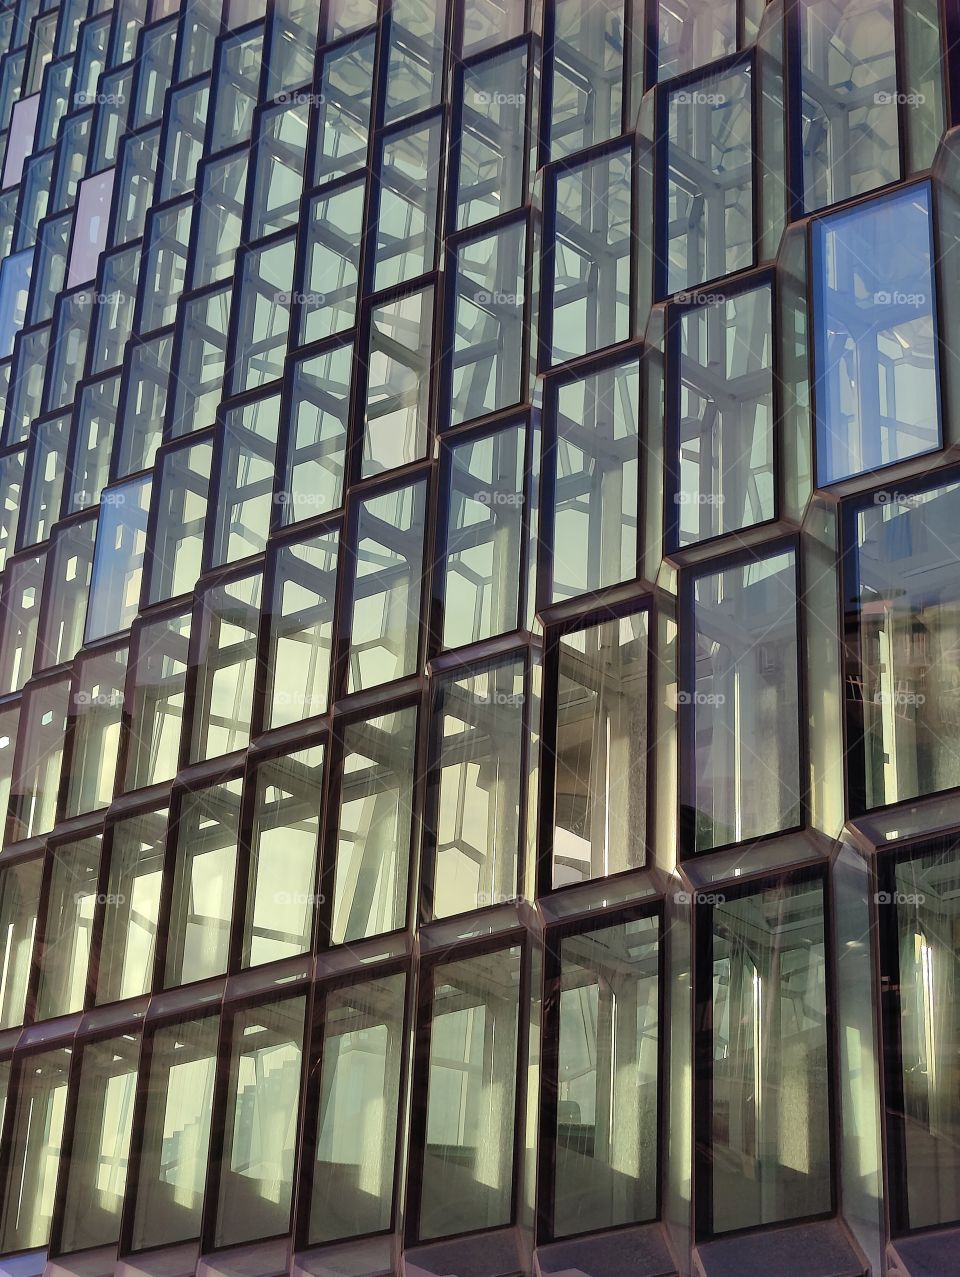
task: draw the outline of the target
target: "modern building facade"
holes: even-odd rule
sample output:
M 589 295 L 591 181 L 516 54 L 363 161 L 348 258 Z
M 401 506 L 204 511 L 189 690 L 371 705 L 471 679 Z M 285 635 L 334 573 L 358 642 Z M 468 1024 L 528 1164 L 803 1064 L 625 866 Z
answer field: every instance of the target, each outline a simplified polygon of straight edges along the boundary
M 12 1277 L 381 1277 L 941 1276 L 960 1273 L 960 39 L 952 0 L 391 0 L 8 0 L 0 9 L 0 1128 L 0 1273 Z

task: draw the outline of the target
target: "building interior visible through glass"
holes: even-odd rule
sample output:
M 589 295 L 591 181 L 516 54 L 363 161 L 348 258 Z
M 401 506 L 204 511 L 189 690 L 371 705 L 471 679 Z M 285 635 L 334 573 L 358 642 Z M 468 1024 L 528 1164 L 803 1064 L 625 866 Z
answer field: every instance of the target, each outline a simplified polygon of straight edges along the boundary
M 785 1277 L 949 1277 L 960 1253 L 960 185 L 960 60 L 955 5 L 918 0 L 0 0 L 0 1277 L 694 1277 L 758 1270 Z

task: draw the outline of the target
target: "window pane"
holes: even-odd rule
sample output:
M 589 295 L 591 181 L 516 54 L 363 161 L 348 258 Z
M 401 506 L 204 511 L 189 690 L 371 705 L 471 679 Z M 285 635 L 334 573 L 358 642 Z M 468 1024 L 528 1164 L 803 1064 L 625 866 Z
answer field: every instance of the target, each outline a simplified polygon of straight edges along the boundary
M 623 80 L 626 40 L 624 0 L 554 0 L 551 79 L 550 157 L 557 159 L 620 134 L 623 103 Z
M 229 1060 L 229 1087 L 219 1196 L 214 1233 L 216 1247 L 287 1233 L 289 1229 L 298 1120 L 305 999 L 297 997 L 242 1011 L 234 1019 Z
M 63 1204 L 60 1250 L 64 1253 L 117 1242 L 126 1181 L 140 1038 L 124 1035 L 105 1042 L 91 1043 L 82 1049 L 75 1115 Z
M 320 1064 L 321 1087 L 311 1202 L 309 1241 L 311 1245 L 389 1229 L 394 1197 L 394 1170 L 397 1146 L 406 976 L 397 974 L 328 992 L 323 1005 L 323 1041 Z
M 345 731 L 336 859 L 332 937 L 334 945 L 402 928 L 407 920 L 407 891 L 413 836 L 413 791 L 416 778 L 417 709 L 411 706 L 386 715 L 347 725 Z
M 132 701 L 124 789 L 130 790 L 172 779 L 177 770 L 184 710 L 191 619 L 189 613 L 142 625 L 136 632 L 133 642 L 132 682 Z
M 212 1110 L 219 1016 L 212 1016 L 159 1029 L 149 1041 L 150 1056 L 145 1119 L 137 1169 L 132 1244 L 134 1250 L 188 1240 L 199 1235 Z
M 0 1029 L 18 1025 L 23 1022 L 26 996 L 36 925 L 42 865 L 42 859 L 33 859 L 0 868 Z
M 684 312 L 680 321 L 680 386 L 676 470 L 675 514 L 677 539 L 681 546 L 728 533 L 775 517 L 773 332 L 771 288 L 766 285 Z
M 556 221 L 556 245 L 545 257 L 553 266 L 542 294 L 548 309 L 552 333 L 551 363 L 558 363 L 629 338 L 630 329 L 632 153 L 627 148 L 558 173 L 554 180 L 553 196 Z
M 658 1148 L 658 921 L 654 918 L 642 918 L 563 938 L 559 947 L 556 1121 L 556 1163 L 553 1199 L 553 1231 L 558 1237 L 653 1219 L 657 1208 Z
M 523 204 L 526 151 L 527 85 L 527 49 L 521 46 L 505 54 L 484 60 L 466 69 L 463 78 L 462 121 L 459 141 L 460 157 L 457 193 L 457 229 L 462 229 L 497 216 Z
M 526 223 L 518 222 L 460 247 L 456 267 L 456 294 L 452 362 L 452 399 L 450 424 L 454 425 L 518 403 L 523 393 L 523 328 L 525 293 Z
M 433 730 L 439 757 L 433 900 L 434 916 L 443 917 L 514 899 L 517 893 L 524 716 L 524 662 L 510 661 L 473 674 L 447 680 L 439 687 Z
M 805 207 L 809 211 L 865 192 L 900 178 L 894 0 L 870 0 L 866 4 L 837 6 L 832 0 L 800 0 L 800 18 L 803 108 L 803 168 Z
M 37 997 L 37 1017 L 41 1019 L 72 1013 L 83 1008 L 95 907 L 98 891 L 98 878 L 102 837 L 98 835 L 52 848 L 50 857 L 49 878 L 49 895 L 39 955 L 40 972 Z
M 286 482 L 276 495 L 281 508 L 281 521 L 286 524 L 324 513 L 341 506 L 354 346 L 348 344 L 294 363 L 292 405 L 286 417 L 287 443 Z
M 440 150 L 441 130 L 439 119 L 414 128 L 391 133 L 382 143 L 379 168 L 379 210 L 376 229 L 376 255 L 374 285 L 375 291 L 410 280 L 433 269 L 435 263 L 439 184 L 443 166 Z
M 304 287 L 298 298 L 300 344 L 307 344 L 352 327 L 356 314 L 365 185 L 360 181 L 316 197 L 311 201 Z
M 678 697 L 686 724 L 683 739 L 690 742 L 693 770 L 681 768 L 681 799 L 691 851 L 703 851 L 797 826 L 802 819 L 799 720 L 797 613 L 798 593 L 795 553 L 791 550 L 696 578 L 694 589 L 695 636 L 688 650 L 689 686 L 681 686 Z
M 19 729 L 17 765 L 12 778 L 10 797 L 10 840 L 15 841 L 48 832 L 54 827 L 61 773 L 70 688 L 68 679 L 33 687 L 24 697 Z
M 629 580 L 637 575 L 637 559 L 640 377 L 637 359 L 632 360 L 561 385 L 556 398 L 556 447 L 545 449 L 545 467 L 553 467 L 554 487 L 552 576 L 554 602 Z
M 260 573 L 210 588 L 202 597 L 197 623 L 203 625 L 192 737 L 191 760 L 198 761 L 245 748 L 249 744 L 261 594 Z
M 375 38 L 371 33 L 341 46 L 324 57 L 320 89 L 321 94 L 320 121 L 317 133 L 318 145 L 314 171 L 314 182 L 319 182 L 348 173 L 365 165 L 371 108 Z
M 361 503 L 356 536 L 348 692 L 359 691 L 416 672 L 418 656 L 424 544 L 426 483 L 422 481 Z
M 87 643 L 128 629 L 138 611 L 142 571 L 146 547 L 147 525 L 151 488 L 150 476 L 104 492 L 101 505 L 85 636 Z
M 960 861 L 954 848 L 899 861 L 893 875 L 894 892 L 878 894 L 880 905 L 895 908 L 899 1014 L 902 1115 L 888 1102 L 889 1115 L 900 1124 L 901 1172 L 905 1173 L 906 1201 L 900 1204 L 911 1229 L 954 1223 L 960 1218 L 960 1099 L 953 1081 L 960 1040 L 960 926 L 956 906 L 960 884 Z
M 646 856 L 648 714 L 647 691 L 648 647 L 648 619 L 645 611 L 560 636 L 556 650 L 557 725 L 555 746 L 553 887 L 600 877 L 643 866 Z
M 72 1053 L 66 1049 L 59 1049 L 23 1059 L 14 1091 L 14 1109 L 0 1238 L 3 1253 L 44 1246 L 48 1243 L 53 1212 L 66 1102 L 68 1072 Z
M 227 972 L 239 832 L 242 779 L 238 778 L 184 792 L 173 831 L 176 861 L 166 957 L 165 986 L 180 985 Z
M 318 896 L 317 867 L 323 780 L 324 747 L 319 745 L 262 763 L 253 775 L 256 788 L 254 819 L 251 838 L 247 925 L 245 929 L 245 965 L 253 966 L 310 951 Z
M 712 948 L 712 1119 L 710 1132 L 713 1230 L 719 1232 L 800 1218 L 831 1210 L 831 1156 L 823 886 L 818 882 L 785 883 L 729 899 L 705 911 Z
M 437 966 L 433 974 L 425 1141 L 419 1215 L 419 1236 L 426 1239 L 511 1223 L 521 955 L 519 946 Z
M 398 467 L 423 457 L 426 453 L 431 386 L 433 322 L 433 287 L 371 309 L 369 342 L 365 364 L 367 379 L 363 425 L 364 441 L 361 475 L 367 477 Z
M 162 461 L 155 539 L 150 551 L 148 602 L 155 603 L 192 591 L 200 574 L 213 450 L 212 440 L 204 441 L 169 452 Z
M 280 394 L 274 394 L 226 412 L 221 435 L 221 456 L 212 562 L 214 566 L 235 561 L 259 553 L 265 548 L 272 512 L 277 443 L 280 420 Z
M 526 429 L 520 424 L 477 441 L 460 444 L 450 449 L 449 494 L 444 585 L 443 644 L 453 648 L 516 629 L 519 623 L 520 586 L 523 566 L 522 554 Z
M 751 145 L 752 79 L 750 67 L 746 66 L 719 75 L 706 77 L 689 88 L 675 90 L 669 96 L 667 153 L 668 179 L 664 187 L 668 241 L 667 292 L 672 294 L 753 264 L 754 252 L 752 153 Z
M 107 893 L 105 904 L 102 942 L 98 965 L 97 1005 L 136 996 L 151 991 L 168 811 L 163 809 L 118 821 L 113 830 Z
M 960 785 L 960 721 L 955 656 L 960 620 L 960 584 L 954 571 L 960 522 L 960 485 L 953 483 L 916 492 L 876 492 L 855 512 L 847 618 L 859 662 L 848 669 L 846 683 L 852 798 L 855 806 L 875 807 Z
M 737 0 L 676 0 L 670 4 L 662 3 L 657 6 L 659 26 L 659 81 L 664 80 L 707 64 L 735 51 L 737 44 Z
M 276 551 L 273 603 L 271 617 L 265 725 L 268 729 L 325 713 L 328 703 L 328 690 L 333 633 L 339 538 L 336 532 L 328 532 L 302 543 L 285 546 Z
M 938 393 L 938 366 L 929 186 L 914 186 L 815 223 L 815 247 L 817 454 L 818 482 L 826 484 L 937 448 L 941 441 Z
M 78 663 L 71 713 L 73 738 L 70 759 L 66 811 L 68 817 L 108 806 L 114 794 L 127 662 L 127 648 L 91 656 Z

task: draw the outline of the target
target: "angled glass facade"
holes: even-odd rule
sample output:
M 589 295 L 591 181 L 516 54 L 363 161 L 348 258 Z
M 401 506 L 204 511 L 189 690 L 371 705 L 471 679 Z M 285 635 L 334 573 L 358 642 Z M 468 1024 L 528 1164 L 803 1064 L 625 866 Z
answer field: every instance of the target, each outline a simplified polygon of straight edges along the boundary
M 732 1277 L 944 1277 L 960 1271 L 960 60 L 957 6 L 932 0 L 0 0 L 0 1277 Z

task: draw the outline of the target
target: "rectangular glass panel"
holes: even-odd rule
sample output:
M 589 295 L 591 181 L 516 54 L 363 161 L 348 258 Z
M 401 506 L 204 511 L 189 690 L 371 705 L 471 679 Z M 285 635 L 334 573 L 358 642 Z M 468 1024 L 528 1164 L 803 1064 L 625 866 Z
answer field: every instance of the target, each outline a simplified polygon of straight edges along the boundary
M 424 1239 L 510 1224 L 512 1213 L 516 1087 L 517 1083 L 521 949 L 514 947 L 436 966 L 432 982 L 429 1067 L 426 1109 L 426 1129 L 419 1211 L 419 1236 Z
M 688 88 L 675 90 L 669 95 L 667 137 L 667 180 L 664 188 L 667 239 L 667 293 L 696 288 L 701 283 L 752 265 L 754 256 L 752 149 L 752 77 L 749 65 L 701 79 Z
M 677 488 L 675 493 L 677 538 L 681 546 L 719 536 L 775 517 L 773 330 L 771 287 L 765 285 L 685 312 L 680 320 L 680 391 L 676 443 Z
M 333 916 L 331 939 L 335 945 L 402 928 L 407 920 L 407 891 L 414 834 L 413 795 L 416 778 L 417 709 L 411 706 L 389 714 L 349 724 L 345 730 L 336 858 Z
M 936 313 L 934 286 L 930 188 L 925 184 L 899 191 L 814 223 L 814 273 L 818 483 L 824 485 L 935 449 L 941 444 Z
M 24 1018 L 25 1002 L 35 935 L 42 865 L 42 859 L 33 859 L 0 868 L 0 1029 L 20 1025 Z
M 275 551 L 273 605 L 271 610 L 265 724 L 269 729 L 324 713 L 327 708 L 339 547 L 339 537 L 336 531 L 322 534 L 308 541 L 283 547 Z
M 688 656 L 691 685 L 681 686 L 677 696 L 688 725 L 684 738 L 691 743 L 691 761 L 681 769 L 681 800 L 691 851 L 700 852 L 797 826 L 802 818 L 798 652 L 798 584 L 794 550 L 789 550 L 696 578 L 694 589 L 695 635 Z
M 54 1206 L 62 1139 L 71 1051 L 61 1048 L 21 1060 L 17 1079 L 2 1218 L 0 1222 L 0 1246 L 4 1253 L 45 1246 L 48 1242 Z
M 658 1149 L 659 925 L 656 918 L 641 918 L 564 937 L 559 945 L 556 1122 L 556 1164 L 553 1197 L 553 1232 L 560 1237 L 653 1219 L 657 1209 Z
M 524 724 L 524 664 L 518 659 L 457 678 L 447 678 L 439 687 L 433 727 L 435 748 L 439 750 L 433 904 L 434 916 L 443 917 L 511 900 L 517 897 Z
M 286 479 L 276 495 L 282 523 L 286 524 L 320 515 L 341 505 L 344 474 L 354 346 L 347 344 L 294 363 L 291 407 L 284 414 L 287 434 Z
M 186 614 L 144 624 L 137 630 L 133 642 L 131 709 L 124 786 L 125 791 L 172 779 L 177 771 L 183 719 L 191 617 Z
M 219 1016 L 211 1016 L 158 1029 L 144 1044 L 150 1051 L 145 1120 L 136 1170 L 136 1191 L 131 1247 L 136 1250 L 189 1240 L 199 1235 L 207 1165 L 216 1063 Z
M 956 1223 L 960 1215 L 960 1099 L 952 1082 L 960 1039 L 960 922 L 956 905 L 960 895 L 960 859 L 954 846 L 944 852 L 933 852 L 898 862 L 893 875 L 894 893 L 878 893 L 879 905 L 895 907 L 899 997 L 900 1064 L 903 1112 L 889 1116 L 902 1118 L 901 1144 L 906 1197 L 901 1207 L 911 1230 Z
M 545 465 L 553 468 L 554 488 L 552 577 L 552 601 L 556 602 L 635 578 L 637 571 L 640 376 L 636 358 L 564 384 L 556 391 L 556 446 L 546 450 Z
M 394 1170 L 397 1151 L 406 977 L 400 973 L 329 991 L 323 1003 L 323 1042 L 320 1061 L 320 1095 L 310 1211 L 309 1241 L 311 1245 L 382 1231 L 390 1228 L 394 1194 Z
M 219 1198 L 215 1217 L 214 1242 L 218 1247 L 289 1232 L 297 1135 L 304 1027 L 305 999 L 298 996 L 245 1010 L 234 1018 L 229 1055 L 229 1084 Z
M 72 723 L 72 739 L 65 815 L 69 817 L 108 806 L 114 794 L 127 662 L 127 648 L 88 657 L 78 663 L 71 711 Z
M 554 792 L 553 887 L 598 878 L 643 866 L 646 856 L 648 713 L 648 617 L 644 611 L 561 635 L 555 648 L 557 713 Z
M 198 761 L 245 748 L 249 744 L 261 594 L 261 574 L 256 574 L 207 589 L 199 605 L 198 623 L 202 625 L 200 655 L 192 738 L 191 761 Z
M 107 893 L 104 912 L 103 933 L 99 958 L 96 1001 L 98 1005 L 144 994 L 153 988 L 153 969 L 167 826 L 167 808 L 118 821 L 113 829 Z
M 152 479 L 148 476 L 104 492 L 102 496 L 84 641 L 89 642 L 129 629 L 139 607 L 141 580 L 147 541 L 147 525 Z
M 444 582 L 443 644 L 447 647 L 455 647 L 514 630 L 519 623 L 526 460 L 526 429 L 521 423 L 485 438 L 457 445 L 450 450 L 449 491 Z
M 64 1191 L 60 1247 L 62 1253 L 113 1244 L 118 1240 L 128 1163 L 139 1052 L 139 1037 L 127 1034 L 106 1041 L 89 1044 L 82 1048 L 72 1140 Z
M 348 692 L 360 691 L 416 672 L 418 658 L 426 509 L 426 482 L 421 481 L 360 503 L 356 537 L 356 551 L 351 622 Z
M 714 1233 L 815 1215 L 831 1210 L 831 1151 L 827 1019 L 828 1009 L 823 886 L 819 881 L 780 884 L 720 902 L 708 911 L 712 956 L 712 1052 L 712 1115 L 710 1141 L 712 1164 L 712 1221 Z
M 262 763 L 253 775 L 256 788 L 250 855 L 247 924 L 245 930 L 245 965 L 253 966 L 310 951 L 319 896 L 317 885 L 317 872 L 323 780 L 324 747 L 319 745 Z
M 39 953 L 40 970 L 37 997 L 37 1018 L 45 1019 L 82 1010 L 84 1003 L 94 915 L 98 892 L 98 879 L 102 836 L 98 835 L 53 847 L 50 854 L 48 901 Z

